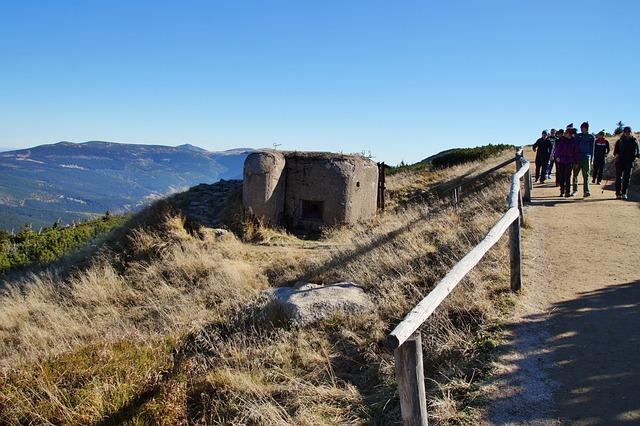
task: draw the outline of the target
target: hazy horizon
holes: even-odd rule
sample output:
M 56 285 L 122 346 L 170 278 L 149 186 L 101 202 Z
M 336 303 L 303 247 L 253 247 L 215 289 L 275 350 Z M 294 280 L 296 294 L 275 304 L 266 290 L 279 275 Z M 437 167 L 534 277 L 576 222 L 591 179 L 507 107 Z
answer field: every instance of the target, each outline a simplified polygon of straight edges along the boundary
M 186 144 L 205 149 L 205 148 L 197 145 L 185 143 L 175 144 L 151 143 L 140 143 L 129 141 L 112 141 L 106 140 L 90 139 L 92 140 L 78 141 L 74 141 L 64 140 L 23 147 L 6 147 L 0 146 L 0 152 L 16 151 L 38 147 L 38 146 L 51 145 L 64 142 L 68 143 L 81 144 L 91 142 L 98 142 L 111 143 L 125 145 L 146 145 L 153 146 L 174 147 L 178 147 Z M 206 150 L 212 152 L 220 152 L 237 150 L 264 149 L 269 147 L 252 148 L 248 147 L 237 147 L 233 148 L 218 150 Z

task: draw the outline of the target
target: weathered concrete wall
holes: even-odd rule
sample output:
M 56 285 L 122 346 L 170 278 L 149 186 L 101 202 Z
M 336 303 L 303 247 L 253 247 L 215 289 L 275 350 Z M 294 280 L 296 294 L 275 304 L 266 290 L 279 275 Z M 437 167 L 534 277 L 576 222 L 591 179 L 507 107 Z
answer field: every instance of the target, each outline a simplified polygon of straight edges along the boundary
M 243 205 L 250 213 L 270 224 L 277 225 L 283 220 L 285 195 L 285 167 L 286 163 L 284 155 L 279 152 L 256 152 L 248 155 L 244 163 L 243 198 Z
M 285 218 L 290 225 L 295 227 L 314 228 L 325 224 L 329 225 L 351 223 L 361 219 L 373 217 L 376 212 L 377 182 L 377 166 L 369 160 L 357 156 L 319 155 L 309 154 L 299 154 L 287 156 L 287 165 L 285 205 Z M 322 203 L 322 220 L 305 218 L 302 213 L 303 203 L 309 201 Z
M 377 205 L 377 189 L 378 169 L 375 163 L 363 157 L 326 153 L 275 152 L 269 151 L 250 154 L 245 161 L 243 189 L 243 204 L 253 214 L 273 224 L 284 224 L 292 227 L 312 229 L 325 225 L 346 224 L 373 217 L 376 213 Z
M 350 223 L 355 222 L 361 219 L 368 219 L 374 217 L 377 211 L 377 196 L 378 174 L 378 168 L 377 164 L 370 160 L 365 158 L 358 158 L 354 172 L 346 183 L 347 194 L 346 217 L 345 222 Z

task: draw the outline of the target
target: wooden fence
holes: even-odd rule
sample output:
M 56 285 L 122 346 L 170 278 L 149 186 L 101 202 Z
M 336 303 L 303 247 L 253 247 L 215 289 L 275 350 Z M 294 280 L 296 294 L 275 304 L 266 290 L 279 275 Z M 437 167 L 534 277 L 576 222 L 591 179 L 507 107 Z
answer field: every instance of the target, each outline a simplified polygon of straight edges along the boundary
M 465 188 L 465 192 L 474 192 L 480 188 L 485 186 L 489 180 L 487 178 L 495 172 L 502 169 L 517 160 L 515 158 L 511 158 L 479 174 L 469 178 L 467 177 L 462 177 L 442 185 L 439 185 L 434 188 L 436 193 L 441 197 L 446 197 L 450 194 L 454 205 L 459 205 L 463 199 L 463 193 L 462 189 Z
M 521 267 L 520 229 L 524 218 L 523 201 L 530 201 L 531 187 L 530 163 L 524 159 L 522 147 L 515 154 L 516 172 L 512 177 L 508 200 L 508 208 L 506 212 L 491 229 L 482 241 L 476 246 L 454 266 L 426 297 L 415 306 L 387 337 L 386 345 L 395 351 L 396 377 L 398 385 L 402 417 L 405 425 L 417 425 L 424 426 L 428 425 L 424 378 L 421 334 L 419 328 L 472 268 L 476 266 L 491 247 L 497 243 L 507 230 L 509 230 L 510 264 L 510 284 L 513 291 L 519 290 L 522 284 Z M 520 191 L 520 180 L 524 180 L 524 192 Z

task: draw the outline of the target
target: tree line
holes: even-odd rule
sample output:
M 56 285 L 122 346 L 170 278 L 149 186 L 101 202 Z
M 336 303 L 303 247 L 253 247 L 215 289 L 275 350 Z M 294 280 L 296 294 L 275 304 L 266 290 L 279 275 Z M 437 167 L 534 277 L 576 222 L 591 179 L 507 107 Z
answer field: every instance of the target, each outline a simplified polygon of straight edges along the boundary
M 411 172 L 442 169 L 470 162 L 485 160 L 506 150 L 511 150 L 515 147 L 505 144 L 489 144 L 487 145 L 470 148 L 458 148 L 447 150 L 419 162 L 412 164 L 406 164 L 402 161 L 398 166 L 389 168 L 386 174 L 389 175 L 401 172 Z

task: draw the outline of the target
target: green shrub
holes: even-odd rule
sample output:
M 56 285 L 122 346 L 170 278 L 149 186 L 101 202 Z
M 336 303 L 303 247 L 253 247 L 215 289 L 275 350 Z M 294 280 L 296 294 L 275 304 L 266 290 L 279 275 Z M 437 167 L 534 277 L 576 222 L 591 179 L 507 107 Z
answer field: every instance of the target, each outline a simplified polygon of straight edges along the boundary
M 489 144 L 489 145 L 472 148 L 467 148 L 455 149 L 432 159 L 432 166 L 435 168 L 444 168 L 474 161 L 481 161 L 486 159 L 508 149 L 513 149 L 513 146 L 509 145 L 499 144 L 495 145 Z
M 38 232 L 33 231 L 29 225 L 24 225 L 17 234 L 12 235 L 4 231 L 0 232 L 0 275 L 11 268 L 36 264 L 45 264 L 56 260 L 75 251 L 101 235 L 105 234 L 114 228 L 124 223 L 126 216 L 105 215 L 103 218 L 80 223 L 72 226 L 64 227 L 58 222 L 54 223 L 51 228 L 45 228 Z
M 514 146 L 503 144 L 491 144 L 472 148 L 457 148 L 441 152 L 433 156 L 416 163 L 408 165 L 401 163 L 399 166 L 388 169 L 386 174 L 391 175 L 400 172 L 415 172 L 446 168 L 465 163 L 485 160 L 506 150 L 512 150 Z

